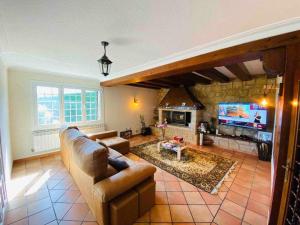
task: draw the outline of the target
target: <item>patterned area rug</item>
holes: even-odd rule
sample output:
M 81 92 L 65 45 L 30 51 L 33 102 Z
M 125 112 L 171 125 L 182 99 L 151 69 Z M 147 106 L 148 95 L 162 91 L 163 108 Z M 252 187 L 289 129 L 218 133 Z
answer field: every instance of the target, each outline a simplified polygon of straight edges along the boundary
M 157 141 L 153 141 L 140 145 L 131 148 L 131 152 L 153 164 L 170 173 L 182 179 L 207 192 L 212 193 L 217 193 L 218 189 L 226 177 L 234 168 L 237 162 L 227 158 L 217 155 L 197 150 L 190 149 L 186 149 L 182 156 L 181 161 L 178 161 L 177 158 L 176 153 L 171 151 L 162 149 L 158 150 L 157 145 Z

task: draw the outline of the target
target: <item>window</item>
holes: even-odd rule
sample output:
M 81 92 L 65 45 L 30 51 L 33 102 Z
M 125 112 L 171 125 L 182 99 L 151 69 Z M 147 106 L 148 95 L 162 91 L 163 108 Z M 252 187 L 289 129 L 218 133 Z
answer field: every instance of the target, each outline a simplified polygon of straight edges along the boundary
M 100 120 L 100 104 L 101 96 L 99 90 L 94 90 L 78 88 L 71 88 L 59 86 L 51 87 L 44 86 L 40 86 L 36 85 L 36 96 L 37 108 L 36 115 L 37 113 L 36 123 L 37 129 L 47 127 L 56 127 L 64 123 L 70 123 L 74 124 L 79 123 L 92 123 Z
M 98 91 L 91 91 L 87 90 L 85 93 L 85 101 L 86 115 L 86 119 L 87 121 L 91 121 L 98 120 Z
M 59 124 L 60 121 L 59 116 L 60 103 L 59 98 L 59 88 L 38 86 L 37 89 L 37 107 L 38 121 L 39 125 L 46 125 Z
M 70 123 L 70 122 L 73 123 L 82 121 L 82 96 L 82 91 L 79 89 L 71 89 L 65 88 L 64 91 L 64 116 L 65 122 Z

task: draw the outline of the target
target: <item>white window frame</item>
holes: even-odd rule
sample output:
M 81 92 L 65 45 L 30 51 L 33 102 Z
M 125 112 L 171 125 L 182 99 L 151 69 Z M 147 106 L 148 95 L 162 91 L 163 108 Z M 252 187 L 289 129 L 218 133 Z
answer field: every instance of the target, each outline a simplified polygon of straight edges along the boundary
M 77 85 L 68 85 L 57 83 L 48 82 L 32 81 L 32 91 L 34 111 L 33 113 L 34 119 L 33 118 L 34 124 L 34 130 L 56 129 L 64 125 L 73 126 L 90 125 L 104 123 L 104 103 L 103 88 L 94 88 L 84 87 Z M 59 118 L 60 124 L 44 125 L 39 125 L 38 119 L 38 115 L 37 92 L 37 86 L 59 88 L 60 104 L 60 114 Z M 81 89 L 82 101 L 82 121 L 74 123 L 66 123 L 64 117 L 64 88 L 77 89 Z M 86 121 L 85 93 L 87 91 L 98 91 L 98 120 Z

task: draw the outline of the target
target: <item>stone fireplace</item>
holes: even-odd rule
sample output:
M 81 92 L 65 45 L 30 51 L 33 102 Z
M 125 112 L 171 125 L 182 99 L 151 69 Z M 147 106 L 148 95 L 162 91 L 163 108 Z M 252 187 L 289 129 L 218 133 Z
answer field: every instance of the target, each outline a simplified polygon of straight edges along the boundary
M 159 121 L 160 124 L 166 120 L 168 124 L 165 135 L 167 138 L 171 138 L 175 136 L 182 136 L 186 142 L 194 144 L 198 144 L 199 140 L 199 135 L 197 132 L 197 127 L 201 119 L 202 110 L 204 107 L 200 101 L 194 97 L 188 89 L 184 87 L 179 88 L 174 88 L 169 90 L 169 91 L 160 103 L 158 111 Z M 160 135 L 160 130 L 156 128 L 152 129 L 156 135 Z

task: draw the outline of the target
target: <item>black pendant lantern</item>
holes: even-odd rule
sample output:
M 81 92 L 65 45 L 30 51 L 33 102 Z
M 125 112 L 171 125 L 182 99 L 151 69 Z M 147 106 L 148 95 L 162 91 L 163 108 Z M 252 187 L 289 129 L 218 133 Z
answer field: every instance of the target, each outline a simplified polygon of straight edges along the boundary
M 101 71 L 102 69 L 102 74 L 105 76 L 109 75 L 110 70 L 112 62 L 106 55 L 106 46 L 110 45 L 109 44 L 108 42 L 104 41 L 101 42 L 102 46 L 104 46 L 104 55 L 98 60 L 97 60 L 99 64 Z

